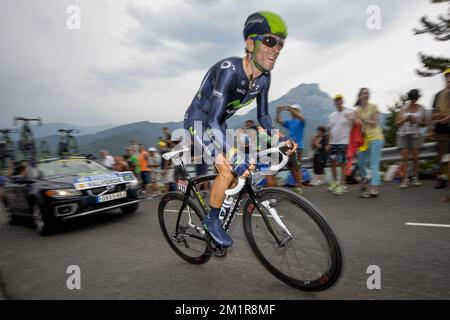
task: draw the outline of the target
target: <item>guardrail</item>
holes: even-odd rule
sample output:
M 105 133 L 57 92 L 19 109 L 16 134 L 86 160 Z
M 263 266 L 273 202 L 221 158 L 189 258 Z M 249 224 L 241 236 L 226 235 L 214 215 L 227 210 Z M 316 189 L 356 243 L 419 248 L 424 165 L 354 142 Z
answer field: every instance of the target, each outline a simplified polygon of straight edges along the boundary
M 388 148 L 383 148 L 382 151 L 381 162 L 392 161 L 401 161 L 402 159 L 399 147 L 392 147 Z M 422 145 L 421 149 L 420 147 L 419 159 L 423 160 L 426 159 L 434 159 L 437 155 L 436 146 L 436 142 L 430 142 Z M 313 157 L 302 157 L 302 168 L 310 169 L 313 168 Z M 195 173 L 195 165 L 188 165 L 187 168 L 190 173 Z M 213 173 L 214 171 L 213 167 L 211 164 L 208 168 L 208 173 Z M 281 171 L 287 170 L 289 169 L 285 168 Z
M 381 162 L 392 161 L 401 161 L 402 159 L 399 147 L 392 147 L 388 148 L 383 148 L 382 151 Z M 436 146 L 436 142 L 424 143 L 420 149 L 419 159 L 434 159 L 437 155 Z M 302 160 L 302 167 L 309 169 L 313 167 L 313 157 L 303 157 Z

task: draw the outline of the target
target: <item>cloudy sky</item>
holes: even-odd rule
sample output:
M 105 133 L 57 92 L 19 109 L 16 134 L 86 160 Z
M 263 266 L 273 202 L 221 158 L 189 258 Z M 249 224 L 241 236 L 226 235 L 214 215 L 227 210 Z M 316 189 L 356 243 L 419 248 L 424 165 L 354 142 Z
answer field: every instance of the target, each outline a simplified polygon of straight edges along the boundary
M 424 95 L 421 101 L 426 107 L 430 107 L 432 95 L 444 85 L 441 77 L 422 78 L 415 75 L 414 69 L 419 67 L 418 51 L 447 57 L 450 52 L 450 42 L 436 42 L 428 35 L 414 36 L 412 29 L 419 26 L 419 18 L 424 15 L 433 18 L 447 11 L 448 4 L 432 4 L 427 0 L 354 0 L 350 1 L 328 0 L 305 1 L 301 0 L 265 1 L 259 0 L 151 0 L 3 0 L 0 15 L 0 127 L 11 127 L 13 115 L 41 116 L 45 122 L 65 122 L 82 125 L 117 124 L 146 120 L 157 122 L 180 121 L 208 68 L 221 58 L 244 55 L 242 28 L 247 15 L 259 10 L 270 10 L 278 13 L 287 21 L 289 36 L 272 75 L 270 100 L 274 100 L 301 83 L 318 83 L 321 89 L 331 95 L 342 92 L 348 105 L 353 104 L 358 87 L 370 87 L 373 101 L 383 110 L 400 94 L 412 88 L 420 88 Z M 74 4 L 80 9 L 80 29 L 69 29 L 66 24 L 71 21 L 73 11 L 66 11 Z M 373 22 L 374 12 L 369 7 L 374 5 L 380 10 L 379 29 L 368 28 L 367 22 Z

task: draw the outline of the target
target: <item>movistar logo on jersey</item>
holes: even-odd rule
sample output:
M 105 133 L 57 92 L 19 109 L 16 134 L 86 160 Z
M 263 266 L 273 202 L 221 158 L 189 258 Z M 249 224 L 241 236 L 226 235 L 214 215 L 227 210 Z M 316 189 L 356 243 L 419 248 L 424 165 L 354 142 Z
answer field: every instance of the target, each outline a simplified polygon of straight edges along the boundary
M 251 99 L 248 102 L 241 104 L 241 101 L 239 99 L 231 101 L 228 105 L 228 107 L 230 107 L 234 109 L 239 109 L 248 105 L 253 102 L 255 98 Z
M 246 93 L 246 90 L 244 89 L 239 88 L 235 91 L 243 95 L 247 94 Z

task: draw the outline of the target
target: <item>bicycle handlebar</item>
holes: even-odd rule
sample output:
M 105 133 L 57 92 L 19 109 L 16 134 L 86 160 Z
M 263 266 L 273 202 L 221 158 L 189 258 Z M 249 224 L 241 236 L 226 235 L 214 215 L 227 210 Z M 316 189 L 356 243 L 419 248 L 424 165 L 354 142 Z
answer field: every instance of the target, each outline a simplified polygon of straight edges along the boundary
M 14 126 L 17 126 L 18 121 L 23 121 L 27 123 L 27 122 L 36 121 L 38 122 L 38 125 L 40 125 L 42 124 L 42 120 L 39 116 L 39 118 L 32 118 L 18 117 L 14 117 Z
M 245 185 L 246 181 L 246 179 L 242 177 L 239 177 L 238 179 L 238 183 L 235 187 L 231 189 L 227 189 L 225 192 L 225 195 L 230 196 L 234 195 L 238 193 L 242 190 Z
M 272 165 L 268 170 L 274 173 L 275 173 L 282 169 L 287 163 L 289 159 L 289 157 L 283 153 L 280 149 L 285 147 L 287 146 L 286 142 L 282 142 L 276 147 L 272 148 L 259 152 L 258 155 L 260 157 L 271 153 L 275 153 L 277 152 L 281 154 L 282 156 L 282 161 L 277 165 Z
M 57 131 L 63 133 L 67 133 L 69 134 L 73 132 L 75 133 L 79 133 L 79 130 L 73 129 L 60 129 Z
M 274 147 L 263 151 L 258 153 L 258 157 L 268 154 L 277 152 L 281 154 L 283 159 L 280 163 L 281 164 L 271 166 L 269 169 L 272 173 L 275 173 L 281 169 L 285 166 L 289 159 L 289 157 L 283 153 L 280 149 L 287 146 L 286 142 L 282 142 L 276 147 Z M 238 193 L 242 190 L 245 185 L 246 181 L 246 179 L 242 177 L 238 177 L 238 183 L 235 187 L 231 189 L 226 189 L 225 194 L 229 196 L 234 195 Z
M 263 151 L 258 153 L 258 157 L 277 152 L 282 155 L 282 161 L 277 165 L 272 165 L 269 169 L 273 174 L 280 170 L 285 166 L 289 159 L 289 157 L 283 153 L 280 149 L 287 146 L 287 142 L 281 142 L 278 146 Z M 166 160 L 172 159 L 176 165 L 179 161 L 180 163 L 179 155 L 184 152 L 190 151 L 189 147 L 183 149 L 165 153 L 161 156 Z M 233 188 L 225 190 L 225 194 L 229 196 L 234 195 L 240 192 L 244 187 L 246 182 L 246 178 L 242 177 L 238 177 L 238 184 Z

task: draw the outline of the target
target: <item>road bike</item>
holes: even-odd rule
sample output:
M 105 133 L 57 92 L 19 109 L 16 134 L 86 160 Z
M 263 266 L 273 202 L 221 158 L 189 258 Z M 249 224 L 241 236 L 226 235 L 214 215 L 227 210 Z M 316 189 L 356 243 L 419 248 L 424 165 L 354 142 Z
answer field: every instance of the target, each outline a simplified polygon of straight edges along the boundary
M 10 135 L 13 131 L 12 129 L 0 129 L 1 136 L 0 137 L 0 172 L 2 172 L 7 169 L 10 162 L 15 160 L 15 150 L 14 143 L 11 138 Z
M 60 129 L 57 131 L 61 133 L 60 138 L 58 145 L 58 155 L 62 156 L 65 155 L 70 155 L 77 154 L 79 153 L 78 144 L 76 138 L 70 133 L 79 133 L 79 131 L 74 129 Z
M 335 283 L 340 274 L 342 266 L 342 258 L 340 246 L 334 231 L 324 216 L 316 206 L 303 197 L 287 189 L 277 187 L 257 188 L 258 175 L 252 172 L 248 178 L 239 177 L 236 186 L 226 191 L 226 197 L 233 197 L 233 202 L 228 211 L 221 211 L 223 227 L 228 232 L 236 215 L 242 215 L 242 219 L 245 236 L 253 252 L 266 269 L 283 282 L 295 288 L 307 291 L 317 291 L 326 289 Z M 181 154 L 185 152 L 190 156 L 190 148 L 168 152 L 162 156 L 167 160 L 170 159 L 184 171 L 186 180 L 178 183 L 180 191 L 167 192 L 160 200 L 158 210 L 158 219 L 163 235 L 176 254 L 189 263 L 198 265 L 206 263 L 212 256 L 225 257 L 228 250 L 218 245 L 204 229 L 202 221 L 209 210 L 196 186 L 200 183 L 213 180 L 217 175 L 209 175 L 191 178 L 185 166 Z M 277 153 L 283 157 L 278 165 L 270 165 L 269 172 L 273 174 L 279 171 L 288 162 L 288 157 L 283 151 L 286 145 L 282 143 L 276 147 L 260 152 L 259 157 Z M 243 203 L 242 213 L 237 211 Z
M 14 117 L 14 126 L 18 125 L 19 121 L 22 121 L 23 123 L 20 129 L 20 135 L 18 143 L 18 151 L 21 152 L 24 160 L 36 159 L 37 154 L 37 150 L 36 143 L 33 132 L 30 125 L 30 122 L 37 122 L 40 127 L 42 123 L 41 118 L 34 118 Z

